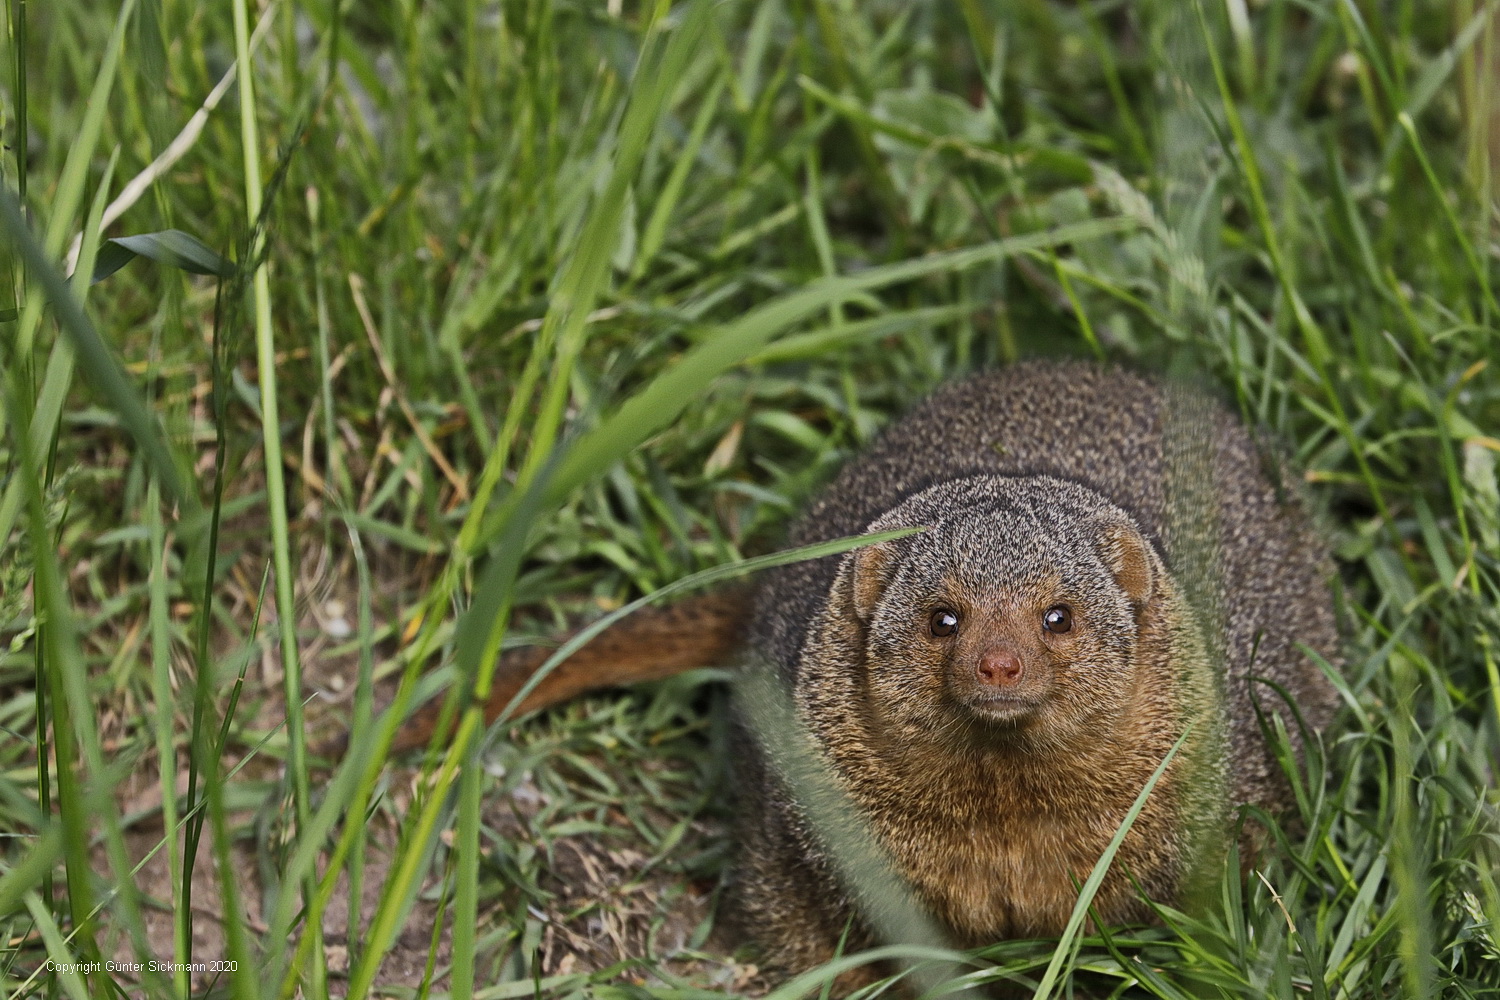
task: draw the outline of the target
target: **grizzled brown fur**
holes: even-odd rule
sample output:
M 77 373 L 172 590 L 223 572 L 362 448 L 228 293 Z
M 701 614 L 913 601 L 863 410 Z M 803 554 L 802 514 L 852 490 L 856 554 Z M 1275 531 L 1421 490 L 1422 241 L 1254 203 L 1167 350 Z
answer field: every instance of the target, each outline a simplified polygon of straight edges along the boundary
M 1334 690 L 1300 645 L 1334 661 L 1337 647 L 1324 551 L 1297 503 L 1237 420 L 1204 397 L 1135 374 L 1079 363 L 1028 363 L 958 381 L 932 396 L 846 467 L 792 529 L 793 546 L 910 525 L 927 529 L 904 538 L 772 571 L 762 581 L 752 610 L 741 594 L 715 595 L 625 621 L 572 658 L 522 706 L 527 711 L 596 687 L 655 677 L 722 659 L 742 641 L 750 668 L 768 668 L 780 678 L 825 767 L 863 815 L 881 853 L 956 945 L 1061 932 L 1088 874 L 1148 778 L 1190 724 L 1191 734 L 1145 805 L 1094 901 L 1103 920 L 1120 923 L 1149 916 L 1132 880 L 1157 900 L 1176 898 L 1236 803 L 1283 808 L 1289 792 L 1263 737 L 1255 706 L 1282 716 L 1298 753 L 1302 734 L 1265 678 L 1286 692 L 1312 730 L 1324 728 L 1335 709 Z M 774 966 L 793 972 L 829 958 L 848 929 L 847 949 L 874 942 L 815 829 L 744 727 L 734 765 L 742 807 L 740 857 L 728 878 L 735 915 Z M 492 717 L 543 655 L 521 652 L 501 663 Z M 407 743 L 425 742 L 430 720 Z
M 511 716 L 515 718 L 602 687 L 665 678 L 700 666 L 727 662 L 737 650 L 746 622 L 747 594 L 733 586 L 672 605 L 642 609 L 607 630 L 562 662 L 519 704 Z M 530 677 L 552 656 L 552 648 L 533 646 L 506 651 L 497 666 L 490 697 L 485 706 L 485 721 L 493 724 Z M 400 728 L 393 743 L 393 753 L 427 747 L 441 719 L 442 700 L 429 703 Z
M 1132 877 L 1155 898 L 1169 900 L 1184 886 L 1208 833 L 1236 802 L 1282 808 L 1289 792 L 1263 739 L 1252 699 L 1286 719 L 1295 745 L 1301 736 L 1273 689 L 1250 681 L 1261 676 L 1285 688 L 1313 730 L 1326 726 L 1335 708 L 1334 690 L 1298 644 L 1334 660 L 1338 648 L 1323 549 L 1297 505 L 1270 483 L 1262 456 L 1243 427 L 1220 407 L 1138 375 L 1082 364 L 1028 363 L 953 383 L 925 402 L 844 469 L 792 530 L 792 545 L 914 524 L 928 531 L 875 547 L 775 571 L 763 582 L 747 645 L 779 672 L 828 767 L 864 813 L 893 867 L 958 944 L 1061 932 L 1088 873 L 1151 773 L 1191 720 L 1190 745 L 1167 771 L 1123 845 L 1094 903 L 1107 922 L 1145 918 Z M 795 970 L 828 959 L 851 917 L 850 902 L 814 832 L 772 770 L 754 757 L 744 769 L 741 859 L 731 878 L 740 918 L 778 965 Z M 1206 484 L 1176 490 L 1168 456 L 1182 449 L 1200 451 Z M 993 705 L 975 675 L 987 661 L 1017 674 Z M 1046 633 L 1042 616 L 1055 604 L 1072 608 L 1072 626 L 1063 636 Z M 956 611 L 957 633 L 936 638 L 929 626 L 934 607 Z M 1182 594 L 1179 574 L 1206 592 Z

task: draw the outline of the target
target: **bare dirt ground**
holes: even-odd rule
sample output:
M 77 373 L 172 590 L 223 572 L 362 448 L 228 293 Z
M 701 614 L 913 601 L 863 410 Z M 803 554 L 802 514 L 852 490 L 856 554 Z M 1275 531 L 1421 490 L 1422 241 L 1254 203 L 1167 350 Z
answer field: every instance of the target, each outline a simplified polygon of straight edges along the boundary
M 608 970 L 609 977 L 640 983 L 666 976 L 705 987 L 755 993 L 765 989 L 756 966 L 729 957 L 737 943 L 712 928 L 717 879 L 684 876 L 678 859 L 721 846 L 727 831 L 716 819 L 694 819 L 666 856 L 661 856 L 620 809 L 606 810 L 606 829 L 557 837 L 536 826 L 550 795 L 524 776 L 509 795 L 491 794 L 485 805 L 482 844 L 529 845 L 541 861 L 533 891 L 523 892 L 493 866 L 482 875 L 480 936 L 490 935 L 490 952 L 479 959 L 503 979 L 532 979 Z M 231 858 L 237 903 L 252 934 L 265 934 L 268 878 L 278 870 L 278 845 L 289 810 L 277 759 L 262 753 L 234 779 L 239 807 L 229 818 L 235 837 Z M 144 861 L 134 879 L 142 906 L 149 957 L 167 961 L 172 955 L 174 878 L 163 840 L 161 796 L 155 754 L 148 750 L 116 792 L 132 864 Z M 408 813 L 423 777 L 410 760 L 388 763 L 382 799 L 367 827 L 364 883 L 358 919 L 351 930 L 348 885 L 342 882 L 322 920 L 329 972 L 340 978 L 351 969 L 351 943 L 371 921 L 398 843 L 400 818 Z M 352 613 L 355 595 L 320 574 L 298 591 L 317 595 L 298 607 L 307 690 L 323 693 L 308 705 L 308 727 L 315 744 L 343 726 L 358 665 L 355 653 L 335 654 L 336 619 Z M 452 927 L 441 909 L 442 854 L 380 969 L 379 988 L 417 987 L 430 976 L 433 988 L 445 989 Z M 206 830 L 192 878 L 193 960 L 210 963 L 226 957 L 220 877 Z M 243 729 L 248 735 L 272 731 L 286 716 L 272 610 L 260 622 L 261 655 L 249 670 L 240 708 L 254 710 Z M 121 961 L 140 960 L 139 952 L 119 923 L 103 922 L 103 951 Z M 196 989 L 213 985 L 213 973 L 194 976 Z M 95 849 L 99 872 L 109 870 L 103 846 Z M 677 818 L 662 811 L 652 819 L 665 828 Z M 590 764 L 606 770 L 617 765 L 601 754 Z M 250 601 L 236 606 L 248 631 Z

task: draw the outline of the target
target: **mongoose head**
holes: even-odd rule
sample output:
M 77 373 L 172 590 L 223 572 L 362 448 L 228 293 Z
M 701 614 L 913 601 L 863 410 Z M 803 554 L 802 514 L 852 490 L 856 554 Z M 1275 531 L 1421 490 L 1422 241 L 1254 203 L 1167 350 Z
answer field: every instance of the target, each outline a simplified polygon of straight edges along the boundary
M 1048 477 L 977 476 L 936 485 L 911 497 L 870 525 L 870 531 L 925 525 L 925 532 L 850 552 L 834 590 L 860 628 L 865 689 L 876 726 L 908 739 L 959 737 L 988 745 L 1021 743 L 1034 749 L 1086 743 L 1118 725 L 1142 676 L 1138 646 L 1143 616 L 1170 586 L 1162 562 L 1131 516 L 1083 486 Z

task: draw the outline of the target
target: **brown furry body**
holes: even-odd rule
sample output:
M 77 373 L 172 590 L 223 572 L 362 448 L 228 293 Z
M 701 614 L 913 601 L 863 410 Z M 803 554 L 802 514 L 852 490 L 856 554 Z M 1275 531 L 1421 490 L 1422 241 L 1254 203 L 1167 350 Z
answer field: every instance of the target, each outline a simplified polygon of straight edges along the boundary
M 1297 644 L 1335 660 L 1337 644 L 1324 551 L 1294 500 L 1278 495 L 1249 436 L 1227 412 L 1190 393 L 1175 400 L 1154 380 L 1086 365 L 1030 363 L 972 378 L 941 390 L 847 466 L 791 532 L 793 545 L 905 525 L 927 525 L 928 532 L 885 545 L 873 585 L 866 550 L 777 570 L 763 585 L 747 644 L 780 675 L 832 774 L 863 813 L 891 865 L 958 945 L 1061 932 L 1084 881 L 1147 779 L 1191 720 L 1194 736 L 1151 795 L 1095 900 L 1108 923 L 1147 917 L 1132 877 L 1155 899 L 1174 899 L 1233 802 L 1275 809 L 1286 805 L 1286 784 L 1262 737 L 1254 702 L 1283 717 L 1300 752 L 1298 727 L 1276 694 L 1249 679 L 1262 676 L 1286 689 L 1313 731 L 1324 727 L 1334 711 L 1333 688 Z M 827 959 L 854 914 L 855 944 L 869 938 L 819 840 L 784 784 L 748 744 L 745 752 L 741 862 L 730 878 L 740 915 L 777 965 L 796 970 Z M 1042 707 L 996 721 L 974 708 L 969 678 L 986 642 L 1017 651 L 1027 674 L 1045 676 Z M 1129 601 L 1130 575 L 1112 571 L 1101 524 L 1138 540 L 1155 578 L 1141 602 Z M 1037 639 L 1044 608 L 1067 601 L 1083 619 L 1067 644 Z M 935 644 L 922 628 L 932 606 L 954 606 L 969 629 Z M 1209 483 L 1174 486 L 1174 461 Z
M 1337 648 L 1326 555 L 1297 501 L 1273 481 L 1284 475 L 1229 413 L 1201 396 L 1129 373 L 1078 363 L 1027 363 L 953 383 L 926 401 L 845 468 L 792 529 L 794 546 L 904 526 L 924 526 L 922 534 L 772 571 L 762 580 L 752 613 L 742 592 L 727 592 L 630 617 L 568 660 L 520 708 L 527 712 L 597 687 L 653 678 L 724 659 L 743 644 L 750 664 L 771 670 L 785 687 L 825 769 L 863 817 L 878 851 L 955 945 L 1061 932 L 1078 891 L 1147 780 L 1189 725 L 1192 732 L 1134 823 L 1094 901 L 1108 923 L 1146 919 L 1150 912 L 1135 886 L 1163 902 L 1179 897 L 1237 802 L 1275 810 L 1287 804 L 1287 785 L 1263 738 L 1256 707 L 1281 717 L 1300 755 L 1302 731 L 1268 681 L 1286 693 L 1314 733 L 1328 724 L 1335 706 L 1334 690 L 1301 645 L 1334 662 Z M 734 913 L 773 965 L 792 972 L 829 959 L 848 930 L 846 950 L 874 942 L 819 834 L 745 725 L 734 764 L 742 809 L 740 858 L 728 877 Z M 502 660 L 488 714 L 493 719 L 547 654 L 523 649 Z M 435 712 L 403 731 L 403 747 L 426 743 Z M 1060 606 L 1070 612 L 1070 627 L 1056 633 L 1042 623 Z

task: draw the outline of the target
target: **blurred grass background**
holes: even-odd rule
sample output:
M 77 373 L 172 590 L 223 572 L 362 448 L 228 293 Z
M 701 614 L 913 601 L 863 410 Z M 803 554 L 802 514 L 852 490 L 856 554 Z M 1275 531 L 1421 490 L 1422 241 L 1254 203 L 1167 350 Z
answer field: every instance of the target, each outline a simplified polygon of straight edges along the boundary
M 371 716 L 377 678 L 402 707 L 453 675 L 481 688 L 500 643 L 542 634 L 697 572 L 770 551 L 800 501 L 893 415 L 954 374 L 1030 355 L 1073 354 L 1196 373 L 1294 455 L 1333 537 L 1349 640 L 1345 723 L 1312 758 L 1278 854 L 1201 911 L 1070 944 L 1061 985 L 1093 995 L 1484 996 L 1500 991 L 1496 819 L 1500 398 L 1493 280 L 1498 26 L 1482 0 L 959 0 L 955 2 L 288 2 L 39 4 L 8 0 L 3 58 L 3 443 L 0 448 L 0 983 L 9 995 L 175 995 L 225 987 L 241 997 L 431 991 L 459 996 L 680 996 L 763 988 L 749 957 L 711 934 L 713 887 L 725 853 L 724 690 L 707 671 L 628 695 L 587 699 L 484 741 L 471 711 L 452 750 L 415 771 L 381 769 L 395 715 Z M 1039 978 L 1053 947 L 1012 941 L 972 957 L 965 982 Z M 238 962 L 238 971 L 48 975 L 39 963 L 128 958 Z M 196 239 L 135 243 L 146 256 L 90 286 L 108 239 L 170 230 Z M 353 750 L 342 769 L 321 769 L 308 747 L 352 724 Z

